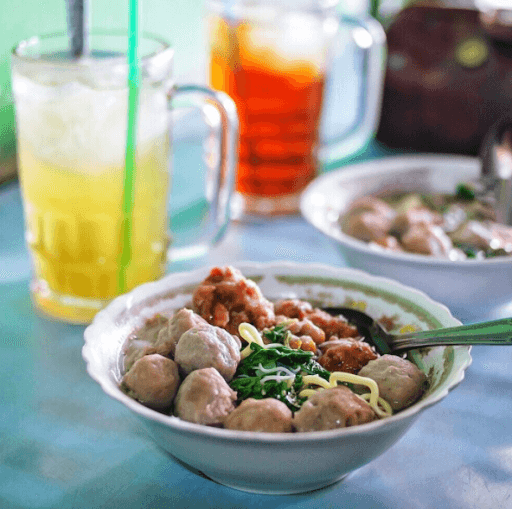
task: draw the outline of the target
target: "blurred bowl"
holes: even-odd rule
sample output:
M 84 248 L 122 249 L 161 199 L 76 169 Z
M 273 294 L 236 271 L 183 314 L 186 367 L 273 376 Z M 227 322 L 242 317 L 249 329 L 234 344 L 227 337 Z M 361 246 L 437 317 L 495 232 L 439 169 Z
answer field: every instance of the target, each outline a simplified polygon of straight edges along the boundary
M 463 380 L 465 369 L 471 364 L 470 347 L 441 347 L 420 349 L 411 353 L 414 361 L 429 377 L 429 389 L 417 403 L 390 418 L 348 428 L 327 431 L 300 433 L 269 433 L 236 431 L 194 424 L 147 408 L 125 394 L 118 388 L 122 375 L 123 346 L 128 334 L 157 313 L 170 313 L 190 303 L 193 290 L 209 273 L 208 267 L 194 271 L 172 274 L 157 282 L 144 285 L 116 299 L 96 316 L 92 324 L 86 329 L 83 355 L 89 375 L 100 384 L 105 393 L 124 405 L 138 418 L 154 441 L 173 456 L 221 484 L 244 491 L 273 494 L 286 494 L 304 492 L 330 485 L 380 455 L 401 438 L 421 412 L 442 399 Z M 236 265 L 244 275 L 257 283 L 266 297 L 272 300 L 295 297 L 311 301 L 316 305 L 349 305 L 364 309 L 374 317 L 393 317 L 396 328 L 409 327 L 428 329 L 459 324 L 446 307 L 432 300 L 422 293 L 385 278 L 379 278 L 351 269 L 334 268 L 325 265 L 278 262 L 265 264 L 242 262 Z M 420 460 L 410 457 L 411 464 Z M 307 462 L 307 468 L 297 468 Z
M 456 261 L 409 253 L 402 253 L 376 249 L 368 244 L 342 232 L 337 218 L 345 212 L 354 200 L 365 195 L 397 190 L 409 191 L 454 193 L 458 183 L 479 179 L 481 166 L 478 159 L 469 157 L 445 155 L 416 155 L 384 158 L 347 166 L 318 177 L 304 191 L 301 200 L 301 211 L 304 218 L 333 241 L 349 265 L 377 275 L 385 276 L 422 290 L 434 299 L 444 303 L 460 319 L 469 319 L 476 317 L 482 320 L 498 308 L 512 302 L 512 257 L 499 257 L 482 260 L 471 259 Z

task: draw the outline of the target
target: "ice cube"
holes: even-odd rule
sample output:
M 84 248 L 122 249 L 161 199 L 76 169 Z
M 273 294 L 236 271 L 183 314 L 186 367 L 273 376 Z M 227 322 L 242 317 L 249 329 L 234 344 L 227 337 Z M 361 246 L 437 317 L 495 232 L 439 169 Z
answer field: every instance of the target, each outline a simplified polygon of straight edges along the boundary
M 121 89 L 100 90 L 92 87 L 87 83 L 74 81 L 56 86 L 43 85 L 39 82 L 18 75 L 13 79 L 19 135 L 25 143 L 31 146 L 35 156 L 61 168 L 72 168 L 76 171 L 83 171 L 97 173 L 113 167 L 123 168 L 126 149 L 126 137 L 128 102 L 128 91 L 126 86 Z M 163 88 L 142 87 L 140 93 L 138 116 L 138 144 L 147 143 L 166 132 L 168 115 L 166 92 Z
M 308 13 L 300 12 L 293 12 L 274 16 L 273 23 L 260 23 L 260 20 L 251 27 L 247 39 L 247 50 L 262 59 L 270 58 L 264 54 L 272 53 L 272 60 L 278 60 L 280 68 L 287 69 L 293 67 L 299 62 L 307 62 L 321 71 L 325 69 L 328 49 L 331 40 L 332 34 L 324 30 L 324 20 Z

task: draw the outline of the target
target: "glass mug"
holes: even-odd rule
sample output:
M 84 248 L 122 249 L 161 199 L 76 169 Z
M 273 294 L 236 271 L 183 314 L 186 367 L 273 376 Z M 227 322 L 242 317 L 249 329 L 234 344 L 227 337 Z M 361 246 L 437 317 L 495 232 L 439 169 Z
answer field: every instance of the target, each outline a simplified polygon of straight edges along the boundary
M 355 153 L 366 145 L 373 135 L 379 119 L 385 64 L 385 34 L 380 24 L 372 19 L 356 19 L 340 16 L 336 13 L 337 0 L 326 1 L 314 0 L 208 0 L 206 21 L 209 45 L 209 85 L 230 95 L 236 103 L 240 121 L 239 160 L 236 178 L 236 192 L 233 198 L 233 216 L 298 213 L 300 193 L 317 173 L 321 162 L 340 158 L 340 154 Z M 348 64 L 352 66 L 360 65 L 357 104 L 353 125 L 320 147 L 319 135 L 325 102 L 326 85 L 333 61 L 332 55 L 341 44 L 354 53 Z
M 19 174 L 24 207 L 26 239 L 31 255 L 33 270 L 31 292 L 36 308 L 53 317 L 75 323 L 86 323 L 115 296 L 142 283 L 158 279 L 165 273 L 167 261 L 171 255 L 179 256 L 173 248 L 169 249 L 168 207 L 171 179 L 170 156 L 170 109 L 177 101 L 184 99 L 183 106 L 201 108 L 207 119 L 215 117 L 222 125 L 216 166 L 206 171 L 206 200 L 209 205 L 202 234 L 195 245 L 206 249 L 221 238 L 229 220 L 229 203 L 236 160 L 237 118 L 235 105 L 229 97 L 204 87 L 174 85 L 172 78 L 173 49 L 165 42 L 153 37 L 140 37 L 140 79 L 137 114 L 135 170 L 129 245 L 130 259 L 124 268 L 124 286 L 119 286 L 123 228 L 123 195 L 128 109 L 128 92 L 127 35 L 114 32 L 91 32 L 89 55 L 73 60 L 68 57 L 68 36 L 64 34 L 35 37 L 19 44 L 12 53 L 12 85 L 15 101 Z M 194 252 L 190 245 L 181 248 L 185 254 Z

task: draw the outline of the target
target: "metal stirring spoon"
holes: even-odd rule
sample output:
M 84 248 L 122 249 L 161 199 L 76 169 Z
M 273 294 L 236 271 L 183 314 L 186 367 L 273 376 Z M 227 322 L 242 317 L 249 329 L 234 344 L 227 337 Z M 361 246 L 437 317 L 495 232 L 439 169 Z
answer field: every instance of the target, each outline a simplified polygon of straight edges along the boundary
M 512 345 L 512 318 L 508 318 L 485 322 L 440 329 L 423 331 L 401 334 L 393 334 L 386 332 L 382 326 L 374 319 L 365 313 L 354 309 L 343 307 L 327 307 L 322 309 L 334 316 L 342 315 L 352 324 L 357 327 L 359 332 L 366 342 L 375 347 L 376 351 L 381 354 L 394 354 L 421 347 L 456 345 Z
M 482 175 L 480 181 L 482 188 L 478 193 L 483 199 L 488 198 L 496 212 L 497 222 L 508 225 L 512 225 L 512 113 L 503 117 L 491 127 L 482 144 L 480 155 L 482 166 Z
M 67 16 L 67 28 L 70 45 L 70 53 L 73 58 L 79 58 L 83 55 L 88 53 L 89 17 L 89 5 L 88 0 L 66 0 Z

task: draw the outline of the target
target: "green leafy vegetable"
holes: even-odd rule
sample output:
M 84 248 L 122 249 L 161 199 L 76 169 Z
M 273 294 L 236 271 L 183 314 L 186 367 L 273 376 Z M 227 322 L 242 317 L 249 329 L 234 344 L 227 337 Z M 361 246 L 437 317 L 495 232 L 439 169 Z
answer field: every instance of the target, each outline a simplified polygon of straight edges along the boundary
M 231 388 L 237 392 L 239 402 L 249 398 L 261 399 L 271 397 L 282 401 L 293 411 L 299 409 L 305 399 L 298 396 L 303 387 L 303 374 L 317 374 L 328 381 L 330 373 L 321 366 L 313 357 L 313 352 L 295 350 L 285 346 L 265 347 L 251 342 L 250 347 L 253 352 L 240 362 L 234 378 L 230 383 Z M 296 375 L 283 380 L 269 379 L 263 380 L 270 375 L 280 373 L 284 376 L 291 372 Z M 280 330 L 276 334 L 281 334 Z M 280 370 L 275 368 L 285 368 Z
M 457 188 L 456 189 L 456 197 L 459 199 L 469 201 L 475 200 L 475 192 L 473 188 L 469 185 L 467 184 L 458 184 Z
M 478 250 L 475 248 L 466 244 L 459 243 L 455 243 L 454 245 L 463 251 L 469 259 L 473 259 L 477 258 Z
M 287 337 L 290 333 L 285 322 L 276 326 L 269 330 L 263 331 L 262 335 L 272 343 L 278 343 L 285 344 Z
M 479 249 L 471 245 L 466 244 L 462 243 L 454 243 L 455 246 L 463 251 L 469 259 L 478 259 L 499 257 L 504 256 L 509 254 L 503 249 L 494 249 L 490 248 L 486 250 Z
M 509 255 L 511 254 L 504 249 L 500 248 L 500 249 L 489 250 L 485 252 L 485 258 L 489 258 L 499 257 Z

